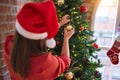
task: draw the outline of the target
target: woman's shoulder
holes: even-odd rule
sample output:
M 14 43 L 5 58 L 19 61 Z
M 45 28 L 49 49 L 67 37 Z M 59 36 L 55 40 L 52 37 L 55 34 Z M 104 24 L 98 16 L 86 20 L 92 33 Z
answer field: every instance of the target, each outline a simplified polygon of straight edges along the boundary
M 14 35 L 10 35 L 6 36 L 6 37 L 4 45 L 4 52 L 7 54 L 9 54 L 13 44 Z

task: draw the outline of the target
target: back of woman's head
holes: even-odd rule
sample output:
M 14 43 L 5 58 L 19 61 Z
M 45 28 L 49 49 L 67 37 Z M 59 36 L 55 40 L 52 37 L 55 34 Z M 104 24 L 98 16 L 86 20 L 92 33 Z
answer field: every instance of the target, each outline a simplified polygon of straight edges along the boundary
M 54 48 L 56 44 L 54 38 L 57 33 L 59 28 L 58 21 L 57 17 L 56 10 L 55 6 L 52 0 L 46 0 L 45 2 L 35 3 L 27 3 L 23 6 L 19 12 L 16 17 L 17 18 L 16 23 L 16 34 L 13 49 L 11 53 L 11 58 L 10 62 L 12 67 L 15 72 L 19 73 L 22 77 L 26 78 L 28 74 L 28 72 L 30 61 L 29 63 L 30 57 L 30 53 L 41 53 L 46 51 L 46 46 L 50 48 Z M 42 1 L 44 0 L 39 0 Z
M 25 38 L 22 36 L 17 32 L 16 33 L 15 38 L 13 43 L 13 47 L 11 52 L 10 61 L 11 66 L 14 72 L 18 73 L 21 77 L 25 78 L 27 77 L 29 72 L 28 73 L 30 62 L 31 53 L 32 54 L 37 54 L 35 55 L 40 54 L 42 54 L 42 52 L 46 52 L 47 50 L 47 48 L 45 44 L 45 40 L 32 40 Z

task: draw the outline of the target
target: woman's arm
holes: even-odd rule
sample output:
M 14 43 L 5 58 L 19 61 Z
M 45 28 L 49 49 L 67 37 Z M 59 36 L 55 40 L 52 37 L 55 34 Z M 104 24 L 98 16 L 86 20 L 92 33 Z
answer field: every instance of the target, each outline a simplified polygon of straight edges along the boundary
M 73 29 L 69 31 L 65 28 L 64 31 L 64 37 L 63 44 L 62 48 L 61 55 L 66 55 L 70 57 L 69 46 L 69 40 L 74 33 L 74 27 Z

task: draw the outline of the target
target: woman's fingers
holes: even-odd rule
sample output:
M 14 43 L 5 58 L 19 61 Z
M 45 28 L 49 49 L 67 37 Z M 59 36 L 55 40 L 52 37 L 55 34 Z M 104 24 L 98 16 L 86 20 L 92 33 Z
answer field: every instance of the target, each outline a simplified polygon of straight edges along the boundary
M 70 20 L 70 16 L 68 15 L 64 15 L 66 16 L 63 16 L 60 22 L 60 26 L 61 26 L 69 22 Z

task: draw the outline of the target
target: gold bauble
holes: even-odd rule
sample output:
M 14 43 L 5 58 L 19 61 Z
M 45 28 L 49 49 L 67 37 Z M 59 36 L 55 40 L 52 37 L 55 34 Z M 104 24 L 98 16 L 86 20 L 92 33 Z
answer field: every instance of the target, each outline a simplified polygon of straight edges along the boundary
M 71 72 L 67 72 L 65 76 L 67 80 L 71 80 L 72 79 L 74 74 Z
M 73 27 L 72 26 L 72 25 L 69 25 L 66 27 L 69 32 Z
M 58 0 L 58 5 L 61 6 L 64 4 L 64 0 Z

